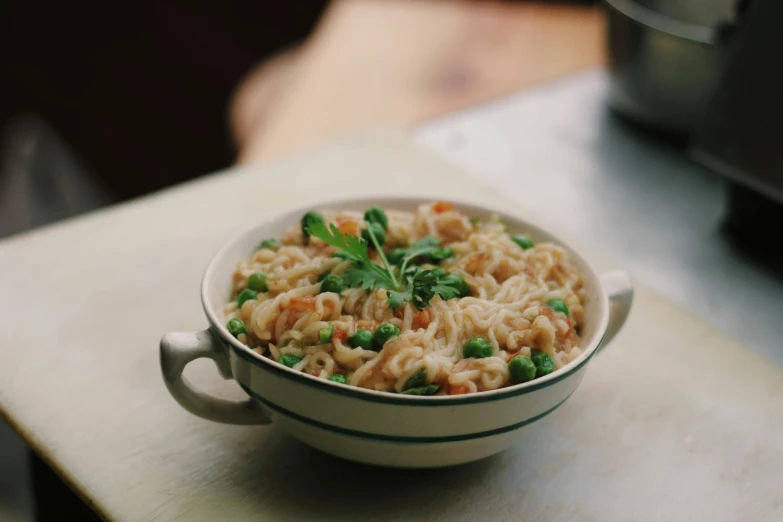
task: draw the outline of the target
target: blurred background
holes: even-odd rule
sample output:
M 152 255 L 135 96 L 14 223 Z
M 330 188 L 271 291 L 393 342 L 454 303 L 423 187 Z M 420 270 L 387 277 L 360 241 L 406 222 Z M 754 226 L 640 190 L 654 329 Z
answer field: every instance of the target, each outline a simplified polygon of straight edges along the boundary
M 782 226 L 783 158 L 777 150 L 783 74 L 774 54 L 783 48 L 775 23 L 783 19 L 780 2 L 731 0 L 477 1 L 348 0 L 293 2 L 234 0 L 226 2 L 166 0 L 128 2 L 5 0 L 0 4 L 3 95 L 0 99 L 0 237 L 12 235 L 236 165 L 268 161 L 379 124 L 409 128 L 591 68 L 606 68 L 609 80 L 608 104 L 620 126 L 661 147 L 671 148 L 729 179 L 724 230 L 768 259 L 772 251 L 767 230 Z M 0 521 L 87 519 L 93 516 L 25 446 L 9 426 L 0 423 Z M 34 491 L 59 491 L 59 501 L 36 505 Z

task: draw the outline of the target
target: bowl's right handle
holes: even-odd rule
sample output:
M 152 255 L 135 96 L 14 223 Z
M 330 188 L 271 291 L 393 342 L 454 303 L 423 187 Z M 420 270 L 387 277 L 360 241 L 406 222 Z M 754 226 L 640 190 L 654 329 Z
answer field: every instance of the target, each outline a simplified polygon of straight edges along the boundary
M 621 270 L 606 272 L 600 275 L 600 282 L 609 299 L 610 310 L 609 311 L 609 322 L 602 342 L 601 347 L 608 345 L 621 329 L 625 322 L 630 312 L 632 305 L 634 291 L 632 281 L 628 273 Z
M 232 424 L 267 424 L 271 422 L 258 403 L 250 399 L 239 401 L 223 399 L 198 390 L 181 374 L 188 363 L 199 358 L 208 358 L 214 361 L 222 377 L 231 378 L 231 368 L 225 348 L 213 336 L 209 330 L 193 332 L 177 332 L 164 335 L 160 343 L 160 361 L 163 379 L 168 390 L 173 397 L 184 409 L 197 416 L 217 422 Z

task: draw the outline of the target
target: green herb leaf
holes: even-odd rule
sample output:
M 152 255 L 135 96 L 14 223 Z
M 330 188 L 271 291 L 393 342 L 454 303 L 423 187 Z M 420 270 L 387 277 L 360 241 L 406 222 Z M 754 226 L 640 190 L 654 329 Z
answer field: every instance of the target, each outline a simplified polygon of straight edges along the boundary
M 433 249 L 429 252 L 424 255 L 427 261 L 433 264 L 437 264 L 446 259 L 453 257 L 454 253 L 452 249 L 448 247 L 438 247 Z
M 406 249 L 406 253 L 400 264 L 402 272 L 406 273 L 408 264 L 416 264 L 425 263 L 438 264 L 442 261 L 453 256 L 454 252 L 451 248 L 439 246 L 443 239 L 432 236 L 428 236 L 416 242 L 410 249 Z
M 403 390 L 407 390 L 413 388 L 421 387 L 427 384 L 426 380 L 427 376 L 427 368 L 421 368 L 408 379 L 404 385 Z
M 408 285 L 404 290 L 400 291 L 390 291 L 388 294 L 388 298 L 387 302 L 392 310 L 396 310 L 402 306 L 405 302 L 409 301 L 413 301 L 413 290 L 412 286 Z
M 419 312 L 430 305 L 430 300 L 436 295 L 432 289 L 437 284 L 437 279 L 431 271 L 419 270 L 416 274 L 408 279 L 409 285 L 412 289 L 413 298 L 411 301 Z
M 349 269 L 344 275 L 344 283 L 350 287 L 361 287 L 366 289 L 381 288 L 394 288 L 398 287 L 395 276 L 391 271 L 372 262 L 369 257 L 367 242 L 356 236 L 343 234 L 333 223 L 328 229 L 323 222 L 315 222 L 309 225 L 306 230 L 309 235 L 320 239 L 329 245 L 341 249 L 335 253 L 334 257 L 352 261 L 355 265 L 354 269 Z
M 343 275 L 343 282 L 349 287 L 353 288 L 360 287 L 366 290 L 370 290 L 378 288 L 389 288 L 389 282 L 383 270 L 379 271 L 368 267 L 363 266 L 361 267 L 353 268 L 346 271 Z
M 280 245 L 279 241 L 277 239 L 271 238 L 273 239 L 266 239 L 264 240 L 260 243 L 258 248 L 261 249 L 265 248 L 270 249 L 275 249 L 279 247 Z
M 449 283 L 449 273 L 439 277 L 433 270 L 424 270 L 419 267 L 410 267 L 405 274 L 406 285 L 403 291 L 389 293 L 389 305 L 394 311 L 406 302 L 410 302 L 420 311 L 429 306 L 432 298 L 436 295 L 440 295 L 445 300 L 460 296 L 460 291 Z
M 420 249 L 434 247 L 438 247 L 443 240 L 435 236 L 427 236 L 417 241 L 412 245 L 411 250 L 416 250 Z
M 431 270 L 424 270 L 419 267 L 407 267 L 415 259 L 428 260 L 436 263 L 453 255 L 453 251 L 447 247 L 439 247 L 442 239 L 432 236 L 428 236 L 414 243 L 410 249 L 405 249 L 405 255 L 402 259 L 400 273 L 405 281 L 398 282 L 396 270 L 387 260 L 373 233 L 368 233 L 385 266 L 380 266 L 369 259 L 368 242 L 356 236 L 343 234 L 333 223 L 328 228 L 324 222 L 318 220 L 308 223 L 305 231 L 309 236 L 316 237 L 329 245 L 339 249 L 333 256 L 353 262 L 354 266 L 343 274 L 343 283 L 349 287 L 369 290 L 381 288 L 388 290 L 388 304 L 392 310 L 396 310 L 406 302 L 411 302 L 417 310 L 422 310 L 430 305 L 430 300 L 436 295 L 440 295 L 443 300 L 459 296 L 459 291 L 446 279 L 450 276 L 441 270 L 437 274 Z
M 411 388 L 406 390 L 402 392 L 403 394 L 414 395 L 433 395 L 437 393 L 440 388 L 440 384 L 430 384 L 425 386 L 415 388 Z
M 369 259 L 368 252 L 367 243 L 356 236 L 341 233 L 337 227 L 332 223 L 328 229 L 323 221 L 316 221 L 311 223 L 307 226 L 306 231 L 311 237 L 316 237 L 331 246 L 341 249 L 335 256 L 350 260 L 359 263 L 372 263 Z
M 451 286 L 444 284 L 439 280 L 437 284 L 431 288 L 435 294 L 440 295 L 443 300 L 446 300 L 458 297 L 460 292 L 455 288 Z
M 336 251 L 331 257 L 336 258 L 353 261 L 354 259 L 350 253 L 340 250 L 341 251 Z

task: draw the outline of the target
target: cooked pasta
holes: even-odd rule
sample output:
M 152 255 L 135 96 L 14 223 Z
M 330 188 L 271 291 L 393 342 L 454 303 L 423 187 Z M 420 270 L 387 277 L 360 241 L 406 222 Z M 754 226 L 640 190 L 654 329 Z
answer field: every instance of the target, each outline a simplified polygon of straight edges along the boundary
M 583 281 L 563 248 L 549 243 L 534 244 L 527 236 L 511 236 L 498 218 L 473 219 L 460 213 L 446 202 L 421 205 L 414 213 L 374 208 L 365 213 L 350 211 L 305 214 L 301 226 L 292 227 L 279 241 L 268 240 L 247 260 L 240 263 L 234 274 L 234 294 L 225 309 L 229 330 L 243 343 L 273 360 L 320 378 L 374 390 L 423 395 L 472 393 L 496 389 L 540 377 L 569 363 L 582 353 L 578 333 L 583 320 Z M 352 239 L 351 248 L 334 245 Z

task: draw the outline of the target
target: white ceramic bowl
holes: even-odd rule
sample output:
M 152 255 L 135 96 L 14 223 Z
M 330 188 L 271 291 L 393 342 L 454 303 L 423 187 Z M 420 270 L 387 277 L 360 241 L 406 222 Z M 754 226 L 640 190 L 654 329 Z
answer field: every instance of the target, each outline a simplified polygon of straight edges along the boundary
M 492 391 L 456 396 L 409 396 L 374 391 L 340 384 L 295 371 L 256 353 L 238 341 L 227 331 L 222 311 L 231 294 L 233 272 L 238 262 L 249 257 L 263 238 L 280 236 L 310 208 L 293 210 L 245 232 L 220 251 L 207 268 L 202 284 L 201 297 L 210 328 L 204 331 L 171 333 L 164 336 L 160 345 L 161 365 L 164 381 L 171 395 L 191 413 L 213 421 L 236 424 L 265 424 L 271 422 L 307 444 L 337 456 L 377 465 L 401 467 L 439 467 L 472 461 L 497 453 L 520 440 L 533 423 L 554 411 L 568 399 L 578 386 L 593 355 L 618 332 L 629 312 L 633 293 L 629 277 L 623 272 L 613 272 L 597 276 L 580 255 L 547 232 L 513 216 L 475 205 L 456 202 L 455 207 L 467 215 L 487 217 L 498 214 L 505 220 L 511 233 L 524 232 L 535 241 L 551 241 L 567 249 L 575 266 L 584 275 L 586 292 L 585 321 L 582 333 L 584 352 L 579 358 L 548 376 L 530 382 Z M 189 362 L 202 357 L 213 359 L 223 377 L 235 379 L 251 398 L 244 401 L 229 401 L 199 391 L 183 378 L 182 371 Z M 373 205 L 408 211 L 429 200 L 410 198 L 373 198 L 338 201 L 317 205 L 319 209 L 350 209 L 363 211 Z

